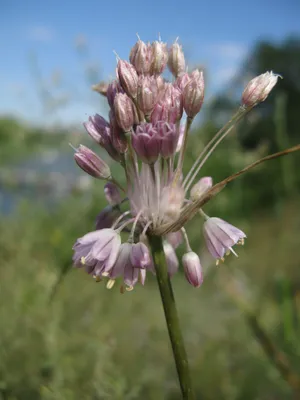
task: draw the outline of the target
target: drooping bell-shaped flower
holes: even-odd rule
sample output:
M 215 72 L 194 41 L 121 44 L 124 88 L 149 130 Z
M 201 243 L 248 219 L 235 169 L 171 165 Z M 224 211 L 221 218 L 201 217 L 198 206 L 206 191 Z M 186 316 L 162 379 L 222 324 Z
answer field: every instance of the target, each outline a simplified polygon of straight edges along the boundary
M 105 272 L 109 272 L 115 264 L 119 251 L 121 243 L 121 239 L 119 233 L 112 229 L 103 229 L 91 232 L 78 239 L 73 247 L 74 253 L 73 257 L 74 265 L 78 267 L 85 266 L 88 273 L 98 276 L 101 276 Z
M 183 255 L 182 259 L 182 263 L 184 268 L 185 276 L 189 283 L 195 287 L 200 287 L 203 281 L 203 273 L 199 256 L 194 252 L 190 251 Z
M 150 267 L 151 261 L 150 253 L 148 248 L 144 243 L 140 242 L 133 244 L 131 250 L 131 254 L 130 254 L 132 265 L 136 268 L 142 268 L 142 269 Z
M 206 242 L 207 247 L 212 256 L 217 259 L 222 259 L 228 250 L 236 254 L 232 248 L 235 244 L 243 244 L 244 239 L 246 236 L 244 232 L 225 221 L 219 218 L 213 217 L 206 220 L 203 226 L 203 231 Z

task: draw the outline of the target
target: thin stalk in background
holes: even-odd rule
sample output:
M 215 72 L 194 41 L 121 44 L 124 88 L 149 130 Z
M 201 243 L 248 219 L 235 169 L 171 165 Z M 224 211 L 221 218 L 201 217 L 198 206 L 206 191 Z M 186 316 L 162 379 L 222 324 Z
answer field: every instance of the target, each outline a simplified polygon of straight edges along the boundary
M 182 398 L 185 400 L 196 400 L 193 392 L 187 356 L 181 331 L 172 287 L 167 268 L 163 247 L 162 237 L 156 236 L 149 236 L 149 242 L 155 266 L 157 280 L 160 292 L 166 320 L 169 335 L 171 343 L 182 394 Z

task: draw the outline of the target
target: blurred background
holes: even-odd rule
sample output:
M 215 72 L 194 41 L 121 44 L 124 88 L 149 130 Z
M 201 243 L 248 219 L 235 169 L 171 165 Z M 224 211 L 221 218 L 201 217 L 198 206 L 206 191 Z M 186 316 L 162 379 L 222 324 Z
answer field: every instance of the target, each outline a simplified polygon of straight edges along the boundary
M 71 269 L 72 245 L 76 239 L 94 228 L 95 217 L 105 205 L 102 183 L 86 176 L 73 163 L 73 152 L 68 143 L 95 148 L 81 125 L 94 112 L 107 116 L 104 99 L 90 86 L 114 78 L 117 54 L 126 60 L 138 34 L 145 41 L 155 41 L 159 35 L 170 44 L 178 37 L 184 48 L 189 68 L 202 67 L 206 75 L 206 101 L 190 137 L 186 170 L 218 128 L 228 120 L 238 105 L 244 85 L 251 78 L 270 69 L 283 76 L 266 102 L 257 107 L 213 155 L 203 170 L 203 175 L 213 176 L 215 183 L 262 156 L 300 143 L 300 4 L 298 0 L 230 1 L 191 1 L 183 4 L 169 1 L 73 1 L 0 0 L 0 37 L 0 213 L 0 400 L 159 399 L 180 399 L 177 379 L 155 279 L 150 276 L 145 287 L 137 286 L 133 292 L 121 295 L 117 288 L 108 291 L 102 283 L 96 284 L 83 271 Z M 201 254 L 206 279 L 200 289 L 193 289 L 180 273 L 172 279 L 198 399 L 253 400 L 300 399 L 300 215 L 299 211 L 300 167 L 299 155 L 295 154 L 262 165 L 228 186 L 205 208 L 205 212 L 232 222 L 248 234 L 244 248 L 239 248 L 239 258 L 229 257 L 217 268 L 204 250 L 201 221 L 196 218 L 187 226 L 193 249 Z

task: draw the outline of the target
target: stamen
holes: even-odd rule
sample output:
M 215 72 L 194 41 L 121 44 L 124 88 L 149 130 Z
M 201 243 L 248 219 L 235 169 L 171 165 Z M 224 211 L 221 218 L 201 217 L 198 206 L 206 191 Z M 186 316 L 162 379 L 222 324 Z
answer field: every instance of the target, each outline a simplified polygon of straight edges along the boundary
M 85 256 L 81 257 L 81 264 L 84 265 L 85 265 L 85 257 L 83 257 Z
M 102 281 L 103 280 L 99 277 L 101 276 L 95 275 L 93 277 L 95 281 L 96 283 L 97 281 L 97 283 Z
M 127 286 L 126 289 L 126 291 L 130 292 L 131 291 L 135 288 L 132 286 Z
M 237 258 L 238 256 L 238 255 L 233 249 L 233 248 L 228 249 L 231 251 L 229 252 L 232 252 Z
M 108 288 L 106 289 L 111 289 L 114 285 L 115 284 L 115 280 L 114 279 L 110 279 L 107 283 L 106 287 Z
M 220 261 L 218 258 L 216 261 L 216 266 L 218 266 Z
M 105 277 L 109 276 L 109 272 L 104 272 L 103 271 L 102 276 Z

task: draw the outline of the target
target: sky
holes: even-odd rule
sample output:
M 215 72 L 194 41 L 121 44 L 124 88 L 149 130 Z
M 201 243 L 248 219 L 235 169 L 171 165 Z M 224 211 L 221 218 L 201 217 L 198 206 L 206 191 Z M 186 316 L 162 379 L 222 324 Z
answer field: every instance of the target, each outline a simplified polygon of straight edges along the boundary
M 29 122 L 44 123 L 75 123 L 85 120 L 88 115 L 101 111 L 103 107 L 98 94 L 91 91 L 90 86 L 94 79 L 113 79 L 116 62 L 116 52 L 119 57 L 127 59 L 130 49 L 136 41 L 136 32 L 143 41 L 155 41 L 160 34 L 163 41 L 171 43 L 178 37 L 180 42 L 184 47 L 189 66 L 203 65 L 208 69 L 209 80 L 206 85 L 208 94 L 213 94 L 222 89 L 236 73 L 248 52 L 252 49 L 256 41 L 261 39 L 279 42 L 291 35 L 300 35 L 300 0 L 256 0 L 248 1 L 226 0 L 191 0 L 184 2 L 165 0 L 140 1 L 64 0 L 0 0 L 0 83 L 1 87 L 0 104 L 0 115 L 6 114 L 15 115 Z M 43 107 L 43 99 L 49 99 L 49 88 L 51 98 L 56 106 L 50 109 Z M 89 82 L 84 71 L 97 69 L 98 73 Z

